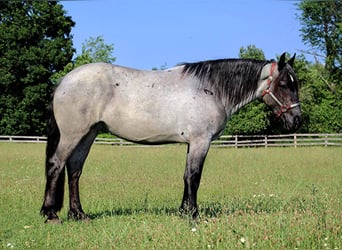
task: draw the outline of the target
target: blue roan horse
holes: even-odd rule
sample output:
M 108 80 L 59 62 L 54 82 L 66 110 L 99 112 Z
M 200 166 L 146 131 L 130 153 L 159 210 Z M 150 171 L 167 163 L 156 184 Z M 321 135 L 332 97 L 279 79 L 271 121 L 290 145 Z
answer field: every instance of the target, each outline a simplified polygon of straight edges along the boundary
M 148 144 L 162 144 L 176 142 L 187 143 L 188 147 L 184 177 L 184 191 L 180 210 L 194 217 L 198 217 L 197 196 L 203 166 L 211 141 L 219 137 L 232 114 L 256 98 L 262 99 L 283 122 L 285 129 L 296 130 L 300 125 L 302 120 L 298 97 L 298 82 L 292 67 L 295 55 L 286 63 L 284 53 L 278 62 L 241 59 L 227 59 L 188 63 L 163 71 L 144 71 L 102 63 L 84 65 L 66 75 L 55 90 L 51 107 L 51 115 L 48 125 L 48 139 L 46 151 L 46 185 L 44 202 L 40 213 L 47 218 L 46 222 L 60 222 L 57 213 L 62 207 L 64 194 L 65 166 L 68 174 L 70 206 L 69 218 L 80 219 L 87 218 L 82 208 L 79 195 L 79 181 L 84 163 L 93 142 L 99 131 L 106 129 L 117 136 L 137 143 Z

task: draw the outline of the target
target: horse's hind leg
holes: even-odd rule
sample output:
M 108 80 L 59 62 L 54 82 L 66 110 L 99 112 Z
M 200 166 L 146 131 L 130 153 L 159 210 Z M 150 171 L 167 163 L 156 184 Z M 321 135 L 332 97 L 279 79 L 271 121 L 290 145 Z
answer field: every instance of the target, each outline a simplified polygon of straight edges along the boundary
M 100 122 L 92 127 L 88 133 L 84 136 L 75 149 L 69 158 L 67 162 L 67 168 L 69 187 L 69 210 L 68 215 L 69 219 L 73 219 L 78 220 L 86 219 L 88 218 L 83 211 L 80 199 L 79 190 L 79 180 L 82 173 L 83 166 L 87 156 L 90 150 L 90 148 L 99 131 L 103 126 Z
M 55 156 L 46 163 L 46 181 L 45 196 L 43 204 L 41 210 L 41 214 L 48 217 L 45 222 L 49 222 L 60 223 L 59 219 L 56 212 L 60 211 L 63 205 L 64 190 L 65 174 L 65 161 L 61 160 L 56 156 Z
M 47 129 L 48 137 L 46 149 L 46 161 L 45 163 L 46 167 L 45 171 L 46 179 L 46 186 L 45 190 L 44 201 L 40 212 L 43 216 L 47 216 L 46 222 L 59 223 L 60 221 L 57 215 L 57 212 L 60 211 L 63 205 L 64 192 L 65 172 L 65 163 L 68 156 L 72 147 L 70 144 L 66 143 L 61 134 L 56 122 L 55 116 L 53 110 L 53 105 L 50 108 L 50 117 Z
M 44 201 L 41 210 L 41 214 L 48 217 L 45 222 L 58 223 L 60 222 L 56 212 L 60 211 L 63 205 L 64 193 L 65 171 L 65 164 L 68 156 L 69 156 L 72 149 L 74 147 L 72 143 L 65 143 L 62 137 L 59 141 L 59 136 L 55 138 L 49 138 L 47 147 L 46 170 L 46 184 Z M 52 143 L 55 146 L 51 146 Z

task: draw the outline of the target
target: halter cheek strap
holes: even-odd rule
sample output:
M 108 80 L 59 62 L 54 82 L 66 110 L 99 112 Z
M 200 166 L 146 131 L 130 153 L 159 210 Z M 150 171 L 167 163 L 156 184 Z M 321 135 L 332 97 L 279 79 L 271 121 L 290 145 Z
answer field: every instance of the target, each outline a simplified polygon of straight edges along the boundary
M 278 113 L 277 112 L 277 117 L 279 117 L 284 113 L 285 113 L 289 110 L 295 107 L 300 106 L 300 102 L 288 105 L 284 105 L 272 92 L 270 88 L 273 79 L 273 75 L 275 68 L 276 63 L 274 61 L 271 66 L 270 75 L 267 82 L 267 87 L 262 93 L 262 97 L 263 97 L 268 94 L 272 97 L 272 98 L 280 107 L 280 109 Z
M 270 89 L 270 86 L 273 79 L 273 76 L 276 64 L 274 61 L 271 66 L 269 78 L 268 76 L 267 87 L 264 91 L 263 90 L 262 97 L 267 94 L 267 93 Z

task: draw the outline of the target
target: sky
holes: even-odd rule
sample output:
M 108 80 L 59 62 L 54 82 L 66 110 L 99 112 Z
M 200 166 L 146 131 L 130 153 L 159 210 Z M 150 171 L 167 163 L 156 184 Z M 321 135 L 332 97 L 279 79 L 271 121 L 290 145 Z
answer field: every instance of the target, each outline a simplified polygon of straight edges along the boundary
M 267 59 L 273 59 L 284 52 L 301 54 L 301 50 L 309 50 L 307 46 L 302 42 L 300 30 L 300 22 L 296 16 L 299 12 L 294 4 L 298 1 L 274 0 L 95 0 L 85 1 L 62 1 L 61 3 L 66 11 L 76 24 L 72 31 L 74 44 L 77 54 L 81 53 L 82 43 L 91 37 L 103 36 L 105 43 L 114 45 L 114 51 L 113 55 L 116 59 L 115 64 L 141 69 L 159 68 L 163 66 L 171 67 L 183 62 L 194 62 L 207 60 L 238 57 L 240 48 L 254 45 L 258 48 L 263 50 Z

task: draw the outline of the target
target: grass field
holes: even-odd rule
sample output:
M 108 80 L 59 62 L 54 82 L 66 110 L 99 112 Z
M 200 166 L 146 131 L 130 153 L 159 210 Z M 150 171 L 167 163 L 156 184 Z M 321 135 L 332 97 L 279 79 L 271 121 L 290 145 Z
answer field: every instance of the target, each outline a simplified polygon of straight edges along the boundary
M 59 225 L 46 225 L 39 212 L 42 201 L 45 181 L 44 172 L 44 158 L 45 144 L 30 144 L 0 143 L 0 248 L 21 249 L 25 248 L 104 249 L 118 248 L 153 249 L 196 249 L 229 249 L 246 248 L 263 249 L 267 248 L 282 249 L 342 249 L 342 148 L 293 148 L 227 149 L 211 148 L 207 158 L 198 197 L 201 218 L 195 222 L 178 215 L 183 188 L 182 178 L 184 169 L 186 148 L 180 145 L 152 148 L 128 148 L 94 145 L 85 166 L 81 180 L 81 199 L 85 210 L 92 219 L 88 222 L 67 221 L 68 200 L 65 198 L 64 207 L 60 214 L 63 224 Z

